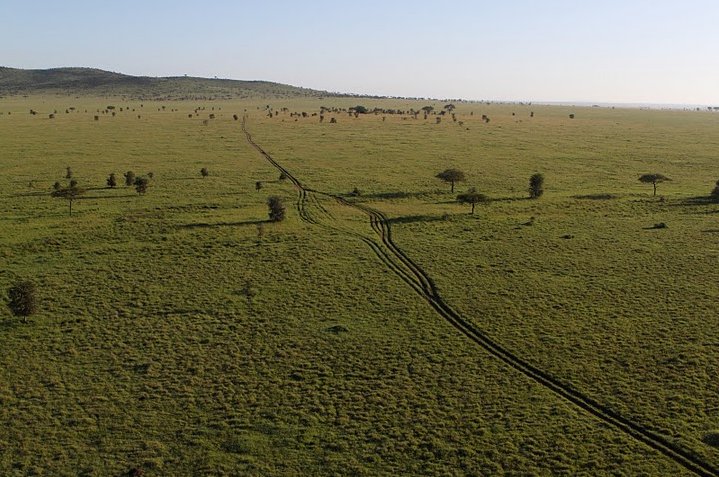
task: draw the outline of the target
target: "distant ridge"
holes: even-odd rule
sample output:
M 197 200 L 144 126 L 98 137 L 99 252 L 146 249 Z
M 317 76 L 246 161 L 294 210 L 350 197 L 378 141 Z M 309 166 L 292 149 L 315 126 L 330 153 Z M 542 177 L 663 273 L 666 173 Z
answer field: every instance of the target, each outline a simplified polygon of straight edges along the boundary
M 187 99 L 282 98 L 348 96 L 340 94 L 298 87 L 265 81 L 249 81 L 192 77 L 159 77 L 133 76 L 91 68 L 70 67 L 32 70 L 0 67 L 0 95 L 57 94 L 104 96 L 125 96 L 138 99 Z

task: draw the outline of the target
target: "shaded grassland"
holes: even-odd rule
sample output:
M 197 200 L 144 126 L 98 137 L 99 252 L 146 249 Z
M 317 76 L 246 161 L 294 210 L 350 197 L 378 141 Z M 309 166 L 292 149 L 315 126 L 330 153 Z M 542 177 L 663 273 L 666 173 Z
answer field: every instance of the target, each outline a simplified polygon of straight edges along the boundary
M 716 178 L 717 116 L 698 113 L 580 109 L 572 122 L 560 107 L 457 105 L 462 127 L 445 117 L 443 121 L 337 114 L 338 124 L 281 114 L 269 120 L 259 103 L 212 102 L 198 117 L 189 118 L 197 103 L 130 103 L 130 112 L 93 119 L 106 100 L 32 98 L 0 102 L 0 144 L 2 152 L 0 250 L 2 290 L 18 277 L 34 278 L 40 286 L 40 313 L 25 325 L 4 311 L 0 323 L 0 468 L 4 474 L 117 475 L 139 465 L 150 475 L 342 473 L 381 474 L 681 474 L 676 464 L 589 416 L 486 355 L 439 318 L 352 233 L 370 236 L 366 217 L 323 197 L 310 210 L 339 226 L 334 230 L 301 222 L 292 206 L 297 194 L 246 142 L 232 114 L 250 113 L 248 125 L 255 139 L 308 187 L 341 195 L 357 187 L 363 195 L 349 199 L 374 206 L 389 215 L 396 242 L 434 278 L 443 297 L 476 325 L 520 355 L 605 404 L 680 443 L 708 461 L 717 462 L 717 452 L 701 439 L 719 424 L 717 386 L 717 252 L 718 206 L 691 199 L 708 193 Z M 497 199 L 471 216 L 433 176 L 450 165 L 466 170 L 470 185 Z M 48 195 L 68 165 L 88 192 L 68 218 L 66 204 Z M 104 189 L 105 176 L 130 170 L 155 174 L 149 193 L 141 198 L 131 188 Z M 286 222 L 266 224 L 265 198 L 271 194 L 283 195 L 290 209 Z M 524 200 L 527 178 L 538 170 L 547 176 L 547 193 L 538 201 Z M 272 106 L 316 113 L 321 105 L 355 105 L 349 100 L 305 100 Z M 636 177 L 656 169 L 675 180 L 660 186 L 661 202 Z M 62 110 L 53 120 L 26 111 Z M 67 102 L 77 102 L 81 112 L 64 114 Z M 421 108 L 425 103 L 405 103 L 390 106 Z M 201 179 L 199 168 L 208 167 L 211 176 Z M 647 230 L 662 221 L 667 229 Z

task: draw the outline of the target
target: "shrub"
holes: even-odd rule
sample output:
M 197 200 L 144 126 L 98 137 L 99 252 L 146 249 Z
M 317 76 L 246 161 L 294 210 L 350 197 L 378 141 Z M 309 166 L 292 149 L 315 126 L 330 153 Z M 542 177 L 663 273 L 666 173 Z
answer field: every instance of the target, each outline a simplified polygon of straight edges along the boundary
M 255 184 L 255 187 L 256 191 L 260 191 L 263 187 L 263 183 L 261 181 L 257 181 Z
M 108 187 L 113 188 L 115 188 L 117 185 L 117 181 L 115 173 L 111 173 L 108 177 L 106 181 Z
M 15 317 L 16 316 L 27 317 L 33 314 L 36 310 L 36 298 L 35 294 L 36 288 L 33 282 L 29 281 L 20 281 L 11 286 L 8 291 L 8 306 Z
M 142 194 L 146 193 L 149 185 L 149 179 L 145 177 L 136 177 L 134 184 L 136 190 L 138 194 Z
M 200 171 L 201 176 L 204 178 L 208 176 L 209 176 L 209 170 L 205 167 L 203 167 Z
M 269 210 L 269 217 L 270 221 L 274 222 L 278 222 L 284 220 L 285 216 L 285 207 L 283 203 L 281 198 L 277 196 L 272 196 L 268 198 L 267 203 Z
M 710 195 L 710 196 L 715 202 L 719 202 L 719 180 L 717 180 L 715 186 Z
M 543 189 L 544 179 L 543 175 L 539 173 L 535 173 L 530 177 L 529 182 L 529 197 L 532 199 L 536 199 L 543 195 L 544 190 Z
M 135 179 L 135 173 L 132 171 L 128 171 L 124 174 L 125 180 L 125 185 L 129 187 L 130 186 L 134 185 Z
M 285 181 L 288 177 L 286 173 L 285 172 L 281 172 L 279 176 L 279 181 Z

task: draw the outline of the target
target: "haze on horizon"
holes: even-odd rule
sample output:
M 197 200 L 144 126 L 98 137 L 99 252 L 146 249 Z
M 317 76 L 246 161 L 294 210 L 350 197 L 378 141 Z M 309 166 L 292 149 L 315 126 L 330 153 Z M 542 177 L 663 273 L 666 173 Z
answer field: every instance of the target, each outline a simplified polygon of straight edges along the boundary
M 719 36 L 719 2 L 712 0 L 610 0 L 599 2 L 513 0 L 505 2 L 460 0 L 441 2 L 426 0 L 367 1 L 359 2 L 342 0 L 239 2 L 228 0 L 209 0 L 201 4 L 182 0 L 99 2 L 88 0 L 47 1 L 5 0 L 0 4 L 0 15 L 7 21 L 0 33 L 0 66 L 37 69 L 67 66 L 86 66 L 135 75 L 160 76 L 194 76 L 265 80 L 324 90 L 372 95 L 530 101 L 719 105 L 719 63 L 715 62 Z

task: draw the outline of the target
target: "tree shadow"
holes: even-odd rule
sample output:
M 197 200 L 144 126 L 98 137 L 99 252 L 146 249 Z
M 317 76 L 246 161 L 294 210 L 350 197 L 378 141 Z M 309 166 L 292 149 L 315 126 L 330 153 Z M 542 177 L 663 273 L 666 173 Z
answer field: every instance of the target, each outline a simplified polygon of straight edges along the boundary
M 8 197 L 14 198 L 21 197 L 37 197 L 48 196 L 48 198 L 51 194 L 51 191 L 43 192 L 37 191 L 39 192 L 29 192 L 13 194 L 8 195 Z
M 424 215 L 411 215 L 405 216 L 391 218 L 386 221 L 390 224 L 405 224 L 421 222 L 427 222 L 442 221 L 446 220 L 446 216 Z
M 608 193 L 591 193 L 593 194 L 575 195 L 571 197 L 575 199 L 586 200 L 609 200 L 616 199 L 620 197 L 618 194 Z
M 491 197 L 487 200 L 490 202 L 508 202 L 523 201 L 532 200 L 528 197 L 523 197 L 525 196 L 521 197 L 503 197 L 491 198 Z
M 178 228 L 189 229 L 219 228 L 226 227 L 239 227 L 255 225 L 255 226 L 272 222 L 268 219 L 265 220 L 251 220 L 235 222 L 204 223 L 199 223 L 181 224 L 177 226 Z
M 125 194 L 123 195 L 101 196 L 102 195 L 85 196 L 79 197 L 74 200 L 105 199 L 112 199 L 127 198 L 136 197 L 140 194 Z
M 710 196 L 696 196 L 683 199 L 671 205 L 676 206 L 694 206 L 719 204 L 718 200 Z

